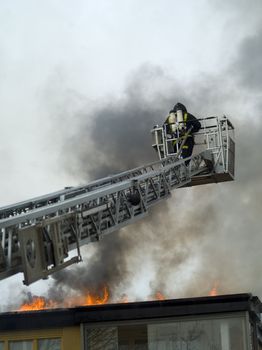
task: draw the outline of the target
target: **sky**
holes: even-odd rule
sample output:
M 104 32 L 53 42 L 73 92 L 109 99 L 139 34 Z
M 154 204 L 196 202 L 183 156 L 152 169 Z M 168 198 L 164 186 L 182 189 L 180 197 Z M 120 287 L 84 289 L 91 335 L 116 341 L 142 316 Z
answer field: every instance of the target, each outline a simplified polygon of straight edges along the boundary
M 198 117 L 228 114 L 236 128 L 236 181 L 230 183 L 179 190 L 166 202 L 155 208 L 146 220 L 109 236 L 103 242 L 84 249 L 86 259 L 82 266 L 69 269 L 49 280 L 24 288 L 21 275 L 0 281 L 0 289 L 4 296 L 4 303 L 10 303 L 10 287 L 14 296 L 45 292 L 54 295 L 79 288 L 95 287 L 105 279 L 112 281 L 112 290 L 142 299 L 153 291 L 161 289 L 167 296 L 176 297 L 206 295 L 215 284 L 219 293 L 251 292 L 262 297 L 260 254 L 261 249 L 262 169 L 260 152 L 262 127 L 261 116 L 262 60 L 262 4 L 260 0 L 205 0 L 181 2 L 176 0 L 108 0 L 72 2 L 68 0 L 25 1 L 13 0 L 0 2 L 0 65 L 1 171 L 0 206 L 44 194 L 147 163 L 155 159 L 150 142 L 150 128 L 157 123 L 161 124 L 168 112 L 177 101 L 184 102 L 191 113 Z M 85 272 L 85 283 L 78 280 L 79 271 Z M 105 270 L 104 259 L 110 263 L 110 270 Z M 108 251 L 114 252 L 117 246 L 118 259 Z M 94 281 L 93 275 L 102 276 Z

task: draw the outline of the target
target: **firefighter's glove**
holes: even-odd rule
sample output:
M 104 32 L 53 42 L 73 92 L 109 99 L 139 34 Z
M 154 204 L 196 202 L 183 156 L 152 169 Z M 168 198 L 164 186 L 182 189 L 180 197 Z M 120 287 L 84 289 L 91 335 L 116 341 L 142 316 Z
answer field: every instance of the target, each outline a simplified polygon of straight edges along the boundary
M 184 127 L 183 129 L 181 129 L 179 134 L 181 135 L 179 136 L 185 136 L 186 132 L 186 130 Z

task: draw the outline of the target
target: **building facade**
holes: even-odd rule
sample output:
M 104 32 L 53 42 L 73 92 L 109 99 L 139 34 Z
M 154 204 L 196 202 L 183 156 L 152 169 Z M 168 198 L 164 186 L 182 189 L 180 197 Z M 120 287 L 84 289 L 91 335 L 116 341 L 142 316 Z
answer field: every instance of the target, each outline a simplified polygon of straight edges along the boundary
M 68 309 L 42 310 L 43 311 L 4 313 L 0 314 L 0 350 L 131 350 L 262 350 L 262 331 L 260 315 L 261 309 L 261 303 L 258 298 L 249 294 L 235 294 L 220 296 L 169 300 L 93 306 Z

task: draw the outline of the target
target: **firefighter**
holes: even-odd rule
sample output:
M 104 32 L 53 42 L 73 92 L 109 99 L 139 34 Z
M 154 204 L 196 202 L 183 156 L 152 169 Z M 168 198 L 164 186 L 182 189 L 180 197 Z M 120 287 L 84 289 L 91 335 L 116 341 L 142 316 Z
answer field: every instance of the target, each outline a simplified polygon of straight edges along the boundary
M 183 159 L 191 156 L 193 151 L 194 144 L 194 140 L 193 133 L 198 132 L 201 127 L 200 122 L 192 114 L 188 113 L 186 108 L 183 104 L 178 102 L 170 112 L 165 122 L 166 126 L 167 133 L 174 137 L 180 139 L 173 142 L 174 150 L 172 151 L 176 154 L 178 145 L 178 149 L 182 143 L 184 138 L 186 138 L 181 151 L 181 156 Z M 190 160 L 186 161 L 187 166 Z

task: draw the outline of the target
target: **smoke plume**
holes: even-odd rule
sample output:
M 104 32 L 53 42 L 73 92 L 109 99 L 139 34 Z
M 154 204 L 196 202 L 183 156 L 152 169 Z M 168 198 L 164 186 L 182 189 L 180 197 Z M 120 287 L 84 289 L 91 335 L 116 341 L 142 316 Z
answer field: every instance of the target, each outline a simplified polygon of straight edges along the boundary
M 65 170 L 78 182 L 85 182 L 145 164 L 157 158 L 151 149 L 150 130 L 154 124 L 161 124 L 169 111 L 177 101 L 185 103 L 190 112 L 200 117 L 226 114 L 232 117 L 232 121 L 236 128 L 236 180 L 232 183 L 201 186 L 197 188 L 175 190 L 172 198 L 156 206 L 145 220 L 114 233 L 84 250 L 88 256 L 82 264 L 65 270 L 54 275 L 53 284 L 49 291 L 49 297 L 60 299 L 70 292 L 78 292 L 95 291 L 106 283 L 113 295 L 129 294 L 131 298 L 143 298 L 159 290 L 168 297 L 180 297 L 206 295 L 215 284 L 218 293 L 252 292 L 262 297 L 262 287 L 259 279 L 260 271 L 262 192 L 261 182 L 262 166 L 260 151 L 262 147 L 261 97 L 262 85 L 261 63 L 262 47 L 262 28 L 259 21 L 254 21 L 255 30 L 241 40 L 233 62 L 224 71 L 212 76 L 206 75 L 197 77 L 188 84 L 177 81 L 159 67 L 144 65 L 132 75 L 122 96 L 109 99 L 89 110 L 82 109 L 77 115 L 77 127 L 73 134 L 64 132 L 63 156 L 61 160 Z M 226 8 L 221 7 L 220 11 L 231 11 L 236 5 L 236 1 L 231 1 Z M 237 20 L 243 20 L 244 13 L 237 12 Z M 257 20 L 257 15 L 251 11 Z

